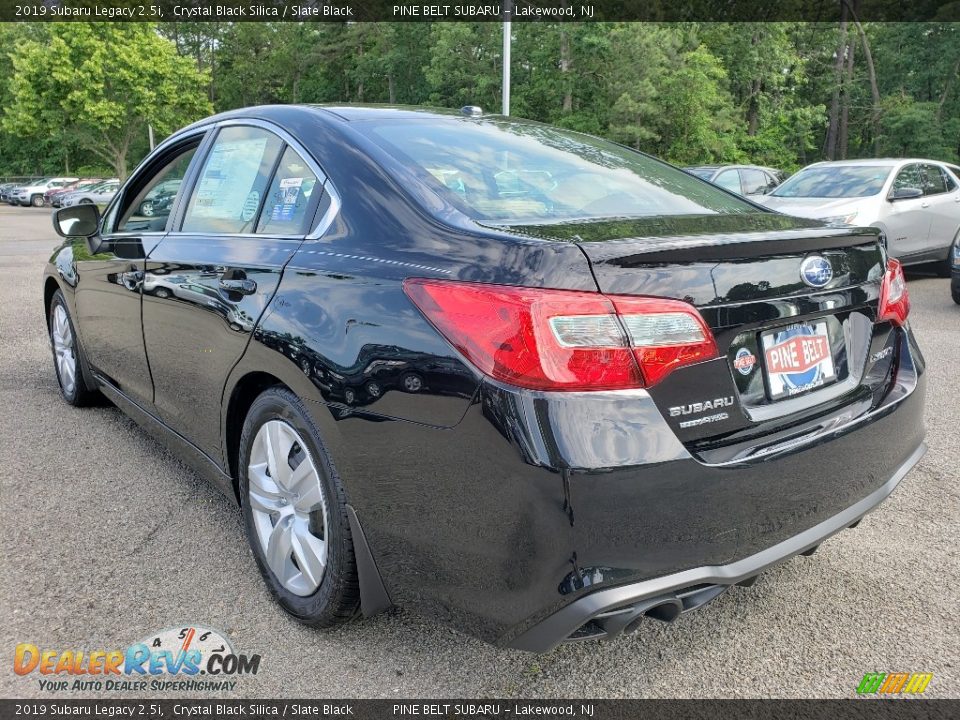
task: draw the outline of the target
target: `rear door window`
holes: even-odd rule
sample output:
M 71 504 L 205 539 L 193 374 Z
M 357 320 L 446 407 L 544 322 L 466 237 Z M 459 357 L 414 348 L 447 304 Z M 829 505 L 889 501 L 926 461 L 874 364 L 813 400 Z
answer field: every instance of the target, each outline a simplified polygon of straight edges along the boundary
M 739 174 L 736 169 L 723 171 L 717 176 L 713 182 L 717 185 L 738 194 L 741 194 L 741 184 Z
M 929 164 L 923 166 L 925 180 L 923 189 L 925 195 L 936 195 L 949 192 L 951 188 L 947 184 L 948 179 L 945 173 L 938 166 Z
M 768 175 L 762 171 L 755 169 L 744 168 L 740 170 L 742 182 L 743 194 L 750 195 L 763 194 L 771 185 L 771 181 Z
M 225 234 L 249 233 L 253 231 L 273 171 L 284 143 L 275 135 L 261 128 L 246 126 L 228 126 L 219 132 L 210 150 L 191 196 L 182 226 L 182 232 Z

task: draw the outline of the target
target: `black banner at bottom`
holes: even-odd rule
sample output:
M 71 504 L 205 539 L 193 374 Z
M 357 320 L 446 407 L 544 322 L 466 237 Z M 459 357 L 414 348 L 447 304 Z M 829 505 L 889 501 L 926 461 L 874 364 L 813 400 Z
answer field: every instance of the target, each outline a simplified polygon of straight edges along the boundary
M 418 720 L 436 718 L 464 720 L 566 718 L 585 720 L 628 720 L 641 719 L 696 720 L 731 719 L 782 720 L 792 718 L 808 720 L 838 720 L 866 718 L 922 719 L 960 718 L 960 700 L 940 700 L 906 699 L 886 700 L 859 698 L 848 700 L 551 700 L 441 700 L 419 701 L 375 700 L 167 700 L 0 700 L 0 718 L 130 718 L 134 720 L 220 718 L 359 718 L 363 720 Z

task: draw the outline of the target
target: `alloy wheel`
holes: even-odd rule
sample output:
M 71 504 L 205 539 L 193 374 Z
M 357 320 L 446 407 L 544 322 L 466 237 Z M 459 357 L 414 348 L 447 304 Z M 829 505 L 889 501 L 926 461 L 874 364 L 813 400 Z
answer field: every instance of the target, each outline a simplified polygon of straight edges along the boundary
M 58 304 L 55 308 L 52 323 L 51 334 L 58 374 L 64 393 L 69 396 L 73 394 L 76 386 L 76 371 L 77 365 L 74 339 L 68 317 L 63 306 Z
M 261 426 L 252 444 L 248 469 L 248 491 L 247 496 L 256 533 L 267 565 L 283 587 L 294 595 L 305 596 L 313 594 L 321 584 L 327 564 L 327 503 L 321 479 L 306 444 L 294 428 L 282 420 L 270 420 Z

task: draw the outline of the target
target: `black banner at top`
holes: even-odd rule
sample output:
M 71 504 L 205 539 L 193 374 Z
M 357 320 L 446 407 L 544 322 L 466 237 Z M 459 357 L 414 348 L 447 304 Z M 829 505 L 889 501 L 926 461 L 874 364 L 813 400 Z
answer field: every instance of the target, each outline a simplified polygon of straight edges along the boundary
M 75 700 L 45 697 L 31 700 L 0 699 L 0 720 L 28 719 L 39 720 L 67 717 L 83 717 L 106 720 L 129 718 L 136 720 L 189 720 L 195 718 L 295 718 L 299 720 L 425 720 L 532 720 L 545 717 L 567 720 L 834 720 L 944 720 L 957 717 L 957 700 L 707 700 L 466 700 L 462 699 L 416 700 L 318 700 L 314 699 L 222 700 L 183 700 L 161 699 L 125 700 Z
M 791 21 L 834 22 L 845 16 L 851 20 L 879 22 L 960 22 L 960 0 L 506 0 L 502 2 L 479 0 L 436 0 L 430 3 L 407 0 L 0 0 L 0 21 L 180 21 L 253 22 L 266 21 L 313 22 L 390 21 L 428 22 L 449 21 L 525 22 L 680 21 L 722 22 Z

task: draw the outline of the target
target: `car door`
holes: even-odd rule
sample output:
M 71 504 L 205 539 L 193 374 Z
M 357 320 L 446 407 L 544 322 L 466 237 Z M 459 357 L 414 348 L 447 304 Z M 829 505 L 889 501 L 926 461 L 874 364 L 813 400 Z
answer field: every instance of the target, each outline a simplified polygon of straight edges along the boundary
M 146 264 L 143 309 L 144 338 L 155 385 L 155 403 L 161 419 L 215 461 L 222 462 L 220 431 L 222 394 L 228 374 L 242 356 L 256 324 L 278 286 L 283 268 L 302 242 L 321 195 L 324 177 L 316 163 L 283 131 L 263 123 L 228 121 L 220 125 L 181 209 L 177 225 L 150 254 Z
M 938 257 L 945 257 L 943 250 L 949 248 L 960 227 L 960 185 L 941 167 L 932 163 L 923 165 L 925 180 L 924 188 L 925 200 L 929 203 L 928 208 L 931 218 L 928 244 L 931 251 L 938 253 Z
M 923 252 L 927 247 L 927 239 L 929 235 L 931 215 L 928 211 L 929 201 L 924 197 L 895 199 L 894 195 L 898 190 L 913 189 L 923 191 L 924 180 L 920 164 L 912 163 L 901 168 L 895 176 L 885 204 L 887 217 L 885 223 L 887 233 L 888 249 L 893 257 L 909 259 L 913 255 Z
M 146 255 L 165 235 L 168 217 L 141 218 L 133 211 L 136 200 L 154 184 L 172 175 L 186 173 L 195 152 L 203 139 L 203 133 L 198 133 L 160 151 L 133 174 L 115 203 L 109 206 L 101 225 L 100 246 L 95 254 L 85 253 L 76 259 L 78 281 L 75 298 L 78 329 L 89 361 L 101 375 L 129 398 L 149 410 L 153 402 L 153 386 L 144 346 L 141 322 L 141 291 Z

